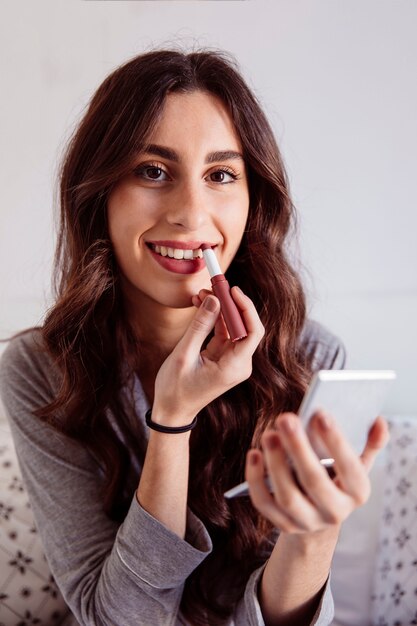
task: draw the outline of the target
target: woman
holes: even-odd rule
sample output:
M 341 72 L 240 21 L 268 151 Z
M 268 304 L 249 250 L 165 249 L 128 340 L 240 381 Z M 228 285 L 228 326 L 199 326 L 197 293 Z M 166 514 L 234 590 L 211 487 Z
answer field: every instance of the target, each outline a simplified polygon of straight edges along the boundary
M 221 53 L 156 51 L 136 57 L 112 73 L 99 87 L 69 145 L 61 172 L 61 224 L 56 257 L 56 300 L 42 327 L 16 337 L 3 355 L 1 373 L 2 389 L 25 481 L 51 570 L 77 623 L 125 626 L 176 624 L 329 624 L 333 614 L 328 579 L 331 560 L 341 522 L 369 496 L 367 472 L 378 449 L 386 443 L 386 424 L 380 419 L 375 423 L 362 458 L 357 458 L 328 415 L 316 415 L 312 425 L 335 459 L 337 476 L 333 482 L 317 459 L 295 415 L 313 370 L 343 367 L 344 351 L 337 339 L 307 318 L 301 282 L 286 258 L 285 245 L 294 215 L 285 172 L 272 132 L 256 100 L 231 60 Z M 201 255 L 203 243 L 212 247 L 233 288 L 231 292 L 249 335 L 236 343 L 230 340 Z M 251 497 L 227 502 L 222 494 L 247 476 Z M 276 488 L 274 497 L 267 490 L 263 477 L 267 470 Z

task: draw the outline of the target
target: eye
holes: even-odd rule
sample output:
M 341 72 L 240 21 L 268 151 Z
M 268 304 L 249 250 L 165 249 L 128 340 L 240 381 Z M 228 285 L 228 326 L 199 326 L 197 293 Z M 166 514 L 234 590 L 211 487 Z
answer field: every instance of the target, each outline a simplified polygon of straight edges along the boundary
M 159 165 L 149 164 L 145 164 L 139 166 L 135 168 L 134 173 L 136 177 L 142 178 L 146 180 L 159 182 L 168 180 L 168 176 L 166 172 Z
M 216 183 L 223 184 L 227 184 L 235 182 L 239 177 L 232 169 L 227 167 L 222 168 L 217 170 L 209 174 L 211 181 Z

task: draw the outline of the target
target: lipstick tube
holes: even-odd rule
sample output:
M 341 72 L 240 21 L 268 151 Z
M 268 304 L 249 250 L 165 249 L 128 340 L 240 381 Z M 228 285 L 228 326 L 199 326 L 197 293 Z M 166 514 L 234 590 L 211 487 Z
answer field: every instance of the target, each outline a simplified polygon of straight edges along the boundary
M 234 342 L 247 336 L 247 332 L 239 311 L 231 295 L 229 284 L 221 270 L 214 251 L 208 246 L 201 246 L 204 259 L 211 278 L 212 289 L 215 296 L 220 300 L 221 310 L 231 341 Z

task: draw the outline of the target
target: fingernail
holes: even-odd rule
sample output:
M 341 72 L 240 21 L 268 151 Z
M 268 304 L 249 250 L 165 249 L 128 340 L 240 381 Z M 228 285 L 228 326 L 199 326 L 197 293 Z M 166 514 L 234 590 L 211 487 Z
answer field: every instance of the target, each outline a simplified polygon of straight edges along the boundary
M 255 453 L 251 453 L 249 457 L 249 461 L 252 466 L 257 465 L 258 461 L 258 455 Z
M 271 435 L 265 438 L 265 444 L 267 448 L 267 449 L 272 450 L 279 448 L 280 444 L 278 437 L 275 435 Z
M 239 286 L 235 285 L 234 287 L 236 290 L 237 291 L 241 294 L 244 295 L 243 291 L 241 290 Z
M 215 312 L 217 308 L 217 301 L 214 297 L 210 296 L 208 296 L 204 299 L 203 306 L 203 307 L 207 310 L 211 312 Z

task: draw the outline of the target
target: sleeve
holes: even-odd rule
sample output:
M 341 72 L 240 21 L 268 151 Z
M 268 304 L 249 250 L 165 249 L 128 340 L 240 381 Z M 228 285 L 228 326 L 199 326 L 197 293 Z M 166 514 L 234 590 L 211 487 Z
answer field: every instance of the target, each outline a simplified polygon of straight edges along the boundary
M 50 382 L 53 372 L 45 366 L 45 357 L 27 347 L 28 339 L 24 337 L 13 340 L 5 352 L 0 363 L 0 391 L 9 420 L 24 481 L 49 566 L 66 602 L 80 624 L 87 626 L 125 626 L 174 625 L 176 621 L 185 580 L 204 559 L 212 548 L 210 537 L 201 522 L 189 510 L 187 520 L 187 533 L 185 541 L 166 528 L 144 510 L 134 495 L 124 522 L 120 525 L 105 516 L 99 496 L 100 475 L 96 464 L 84 448 L 34 417 L 31 411 L 50 402 L 52 394 Z
M 234 614 L 233 624 L 236 626 L 266 626 L 263 617 L 257 594 L 257 589 L 264 569 L 267 563 L 253 572 L 247 583 L 244 596 L 237 605 Z M 330 626 L 334 617 L 334 604 L 330 586 L 330 575 L 322 592 L 320 603 L 312 620 L 309 626 Z
M 305 325 L 300 337 L 300 348 L 303 356 L 311 366 L 313 372 L 322 369 L 344 369 L 346 362 L 346 353 L 345 346 L 338 337 L 331 333 L 319 323 L 312 320 L 308 320 Z

